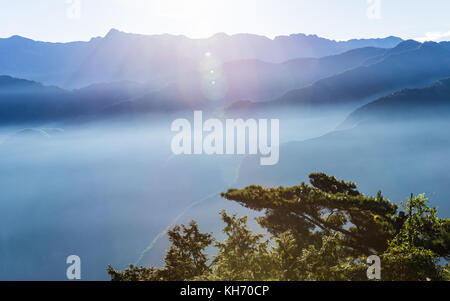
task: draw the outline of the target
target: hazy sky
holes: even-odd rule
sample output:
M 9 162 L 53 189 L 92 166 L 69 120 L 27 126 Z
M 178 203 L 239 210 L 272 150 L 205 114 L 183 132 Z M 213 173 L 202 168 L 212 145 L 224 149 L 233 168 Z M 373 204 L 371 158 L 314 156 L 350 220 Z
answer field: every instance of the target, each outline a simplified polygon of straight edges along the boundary
M 404 38 L 426 38 L 436 40 L 450 40 L 450 0 L 444 0 L 246 0 L 37 0 L 0 0 L 0 37 L 8 37 L 12 35 L 20 35 L 34 39 L 48 41 L 61 41 L 88 40 L 92 37 L 105 35 L 111 27 L 122 31 L 147 34 L 158 34 L 162 33 L 181 34 L 195 38 L 207 37 L 217 32 L 234 33 L 253 33 L 270 37 L 294 33 L 317 34 L 324 37 L 340 40 L 365 37 L 380 37 L 395 35 Z

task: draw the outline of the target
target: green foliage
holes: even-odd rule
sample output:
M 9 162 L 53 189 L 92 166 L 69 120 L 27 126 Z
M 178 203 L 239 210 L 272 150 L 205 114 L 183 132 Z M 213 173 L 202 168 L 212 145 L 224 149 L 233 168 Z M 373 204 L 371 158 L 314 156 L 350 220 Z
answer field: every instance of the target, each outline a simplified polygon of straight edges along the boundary
M 234 215 L 230 216 L 225 211 L 221 211 L 221 216 L 224 223 L 226 224 L 223 231 L 227 238 L 224 242 L 216 242 L 215 246 L 218 248 L 218 254 L 214 257 L 212 273 L 201 280 L 221 280 L 226 279 L 230 281 L 256 281 L 271 280 L 271 275 L 273 262 L 269 250 L 269 240 L 264 240 L 265 234 L 255 234 L 247 227 L 247 217 L 241 217 L 239 218 Z
M 329 236 L 323 236 L 319 249 L 315 245 L 311 245 L 299 251 L 294 234 L 287 232 L 280 236 L 282 237 L 276 239 L 276 247 L 272 255 L 276 258 L 277 265 L 274 271 L 277 280 L 286 281 L 330 281 L 365 280 L 365 265 L 349 256 L 347 249 L 341 245 L 342 235 L 337 233 Z
M 273 188 L 265 188 L 258 186 L 251 186 L 241 190 L 232 189 L 222 195 L 223 197 L 237 202 L 248 208 L 259 211 L 264 211 L 265 216 L 259 219 L 260 225 L 276 236 L 291 229 L 296 237 L 300 248 L 308 246 L 312 243 L 317 246 L 321 243 L 321 235 L 329 235 L 335 233 L 343 234 L 342 243 L 353 251 L 354 255 L 367 254 L 375 252 L 381 252 L 386 249 L 388 239 L 392 238 L 398 229 L 398 218 L 395 214 L 397 210 L 397 205 L 391 203 L 379 193 L 377 197 L 368 197 L 357 191 L 355 184 L 337 180 L 324 174 L 312 174 L 310 177 L 312 185 L 302 184 L 298 186 Z M 320 228 L 320 232 L 315 230 Z
M 208 259 L 205 253 L 205 249 L 213 243 L 213 239 L 211 234 L 204 234 L 200 232 L 197 224 L 193 220 L 188 227 L 184 226 L 176 226 L 171 230 L 168 231 L 169 240 L 172 244 L 166 255 L 164 268 L 154 268 L 136 267 L 132 265 L 124 271 L 115 271 L 110 265 L 107 270 L 113 281 L 180 281 L 189 280 L 211 271 L 208 263 Z
M 402 206 L 407 213 L 407 217 L 398 235 L 391 241 L 389 246 L 382 258 L 385 267 L 384 280 L 393 280 L 399 279 L 410 281 L 441 280 L 448 280 L 448 270 L 444 267 L 439 266 L 438 263 L 441 256 L 448 256 L 449 249 L 442 248 L 448 244 L 448 229 L 446 229 L 447 220 L 442 220 L 436 217 L 437 212 L 436 208 L 427 206 L 428 201 L 423 194 L 416 197 L 411 196 L 409 202 L 402 202 Z M 445 234 L 447 237 L 447 242 L 445 239 Z
M 248 208 L 264 213 L 257 221 L 270 235 L 254 234 L 247 226 L 247 218 L 221 212 L 221 218 L 225 225 L 223 229 L 226 239 L 222 242 L 214 240 L 210 234 L 202 234 L 194 221 L 188 227 L 178 226 L 167 233 L 172 244 L 166 255 L 164 268 L 148 268 L 131 266 L 126 271 L 116 271 L 110 266 L 108 271 L 113 280 L 139 281 L 144 280 L 206 280 L 249 281 L 283 280 L 287 281 L 304 280 L 326 281 L 367 280 L 365 262 L 368 256 L 378 254 L 382 261 L 382 280 L 449 280 L 450 271 L 448 263 L 444 266 L 439 265 L 440 259 L 449 257 L 450 233 L 450 219 L 439 219 L 435 208 L 427 205 L 428 200 L 422 195 L 410 199 L 402 204 L 404 211 L 398 212 L 398 206 L 383 197 L 380 191 L 376 197 L 366 196 L 359 192 L 355 184 L 338 180 L 324 174 L 312 174 L 310 178 L 311 186 L 304 183 L 291 187 L 265 188 L 253 185 L 241 190 L 232 189 L 221 195 L 227 199 L 235 201 Z M 208 261 L 205 249 L 213 244 L 218 253 Z

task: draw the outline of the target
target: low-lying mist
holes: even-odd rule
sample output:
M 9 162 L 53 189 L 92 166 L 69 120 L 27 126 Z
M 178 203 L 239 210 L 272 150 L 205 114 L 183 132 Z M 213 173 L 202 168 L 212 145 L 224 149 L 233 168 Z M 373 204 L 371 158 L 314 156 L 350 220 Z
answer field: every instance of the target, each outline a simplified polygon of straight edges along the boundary
M 308 175 L 312 172 L 324 172 L 340 179 L 355 182 L 363 193 L 370 195 L 376 195 L 377 191 L 381 190 L 384 196 L 397 203 L 406 200 L 412 193 L 416 195 L 424 193 L 438 209 L 439 214 L 444 217 L 450 214 L 449 192 L 447 186 L 450 181 L 448 155 L 450 151 L 450 138 L 448 131 L 450 123 L 449 119 L 423 119 L 389 122 L 378 122 L 362 123 L 350 129 L 338 130 L 314 139 L 286 143 L 280 146 L 280 162 L 275 166 L 260 168 L 255 159 L 248 159 L 241 165 L 240 176 L 236 186 L 241 187 L 255 183 L 265 186 L 296 185 L 308 180 Z
M 97 122 L 91 121 L 81 125 L 75 123 L 32 125 L 21 125 L 0 128 L 0 257 L 0 280 L 65 280 L 66 257 L 73 254 L 81 256 L 84 280 L 107 280 L 106 266 L 111 263 L 115 268 L 122 268 L 131 263 L 150 265 L 160 264 L 167 245 L 165 232 L 172 224 L 197 219 L 204 231 L 221 229 L 218 213 L 221 208 L 244 212 L 242 208 L 220 198 L 219 194 L 234 186 L 239 177 L 240 167 L 246 156 L 175 156 L 171 153 L 170 142 L 175 133 L 170 131 L 170 124 L 177 118 L 193 119 L 193 112 L 183 113 L 150 115 L 137 119 L 116 120 Z M 321 135 L 333 129 L 343 118 L 329 118 L 296 120 L 292 115 L 280 119 L 280 139 L 282 143 L 292 140 L 301 140 Z M 221 118 L 205 112 L 205 118 L 212 117 Z
M 299 118 L 294 114 L 276 114 L 280 120 L 280 162 L 274 166 L 260 166 L 258 156 L 203 155 L 173 156 L 169 143 L 175 134 L 169 130 L 172 121 L 178 118 L 193 119 L 193 112 L 170 114 L 148 115 L 139 119 L 114 120 L 98 122 L 35 125 L 31 126 L 22 125 L 0 129 L 0 280 L 65 280 L 67 255 L 79 255 L 82 261 L 82 275 L 84 280 L 108 280 L 106 269 L 109 263 L 119 270 L 131 263 L 149 266 L 161 264 L 167 245 L 165 231 L 173 224 L 197 220 L 202 231 L 220 233 L 222 224 L 217 213 L 222 209 L 245 214 L 256 215 L 218 196 L 231 187 L 240 188 L 250 184 L 270 186 L 295 185 L 306 180 L 309 173 L 322 171 L 346 180 L 355 181 L 363 193 L 374 194 L 381 188 L 385 196 L 397 202 L 403 200 L 411 193 L 427 193 L 442 215 L 446 216 L 450 213 L 447 186 L 449 181 L 447 157 L 450 150 L 447 121 L 430 121 L 389 124 L 359 125 L 351 129 L 332 132 L 347 116 L 341 113 L 324 114 L 319 118 Z M 205 118 L 224 116 L 205 112 Z

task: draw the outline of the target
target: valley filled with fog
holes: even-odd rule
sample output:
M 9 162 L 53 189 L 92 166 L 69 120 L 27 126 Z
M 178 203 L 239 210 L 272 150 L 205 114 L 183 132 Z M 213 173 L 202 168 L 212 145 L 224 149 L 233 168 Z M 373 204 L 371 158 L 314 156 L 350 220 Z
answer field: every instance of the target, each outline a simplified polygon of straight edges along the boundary
M 220 198 L 219 194 L 232 187 L 241 188 L 252 183 L 265 186 L 296 185 L 306 180 L 311 172 L 325 172 L 358 184 L 362 192 L 373 195 L 381 188 L 386 197 L 398 202 L 407 198 L 410 193 L 427 193 L 442 214 L 450 214 L 450 208 L 446 200 L 450 197 L 446 185 L 449 181 L 447 155 L 450 150 L 450 139 L 446 132 L 448 121 L 397 123 L 394 129 L 383 125 L 358 126 L 347 130 L 333 131 L 339 123 L 336 116 L 294 122 L 288 116 L 280 119 L 281 146 L 280 161 L 276 166 L 260 166 L 258 156 L 172 155 L 169 142 L 175 134 L 170 131 L 170 125 L 176 114 L 147 116 L 131 121 L 118 120 L 90 123 L 83 126 L 64 124 L 40 129 L 2 129 L 0 149 L 1 161 L 1 222 L 2 260 L 0 277 L 19 279 L 62 279 L 64 275 L 64 260 L 68 253 L 79 254 L 86 266 L 85 274 L 87 279 L 108 279 L 104 268 L 109 264 L 121 269 L 130 263 L 159 265 L 168 245 L 165 232 L 171 225 L 197 220 L 205 232 L 213 231 L 220 235 L 221 223 L 217 221 L 220 209 L 256 216 L 234 203 Z
M 66 254 L 77 254 L 84 259 L 87 269 L 83 271 L 88 279 L 106 279 L 106 268 L 108 264 L 118 267 L 125 267 L 128 263 L 159 264 L 168 242 L 164 232 L 172 224 L 196 219 L 207 230 L 219 232 L 221 224 L 217 222 L 219 211 L 223 208 L 242 213 L 242 208 L 220 198 L 219 194 L 236 185 L 239 178 L 240 166 L 247 156 L 186 155 L 174 156 L 170 148 L 171 139 L 176 134 L 170 131 L 170 126 L 175 117 L 193 118 L 187 114 L 150 115 L 133 120 L 121 120 L 94 122 L 82 126 L 71 124 L 52 124 L 37 128 L 17 127 L 2 128 L 0 139 L 1 195 L 0 193 L 1 251 L 3 260 L 0 266 L 0 278 L 29 279 L 63 279 Z M 289 141 L 289 134 L 300 139 L 323 134 L 335 127 L 338 121 L 323 124 L 323 120 L 306 121 L 296 123 L 295 131 L 290 131 L 294 121 L 285 124 L 281 123 L 281 141 Z
M 84 42 L 57 44 L 38 42 L 16 36 L 0 40 L 0 51 L 17 54 L 12 61 L 0 60 L 0 108 L 0 280 L 65 280 L 66 257 L 74 253 L 83 260 L 83 280 L 108 280 L 107 265 L 121 270 L 131 264 L 148 266 L 161 264 L 168 244 L 165 233 L 171 226 L 195 219 L 203 232 L 213 232 L 220 237 L 219 210 L 225 209 L 232 213 L 259 215 L 220 197 L 220 192 L 253 184 L 269 187 L 296 185 L 308 180 L 309 173 L 324 172 L 339 179 L 355 182 L 363 194 L 374 195 L 381 189 L 386 198 L 398 203 L 413 194 L 426 193 L 443 218 L 450 215 L 449 171 L 450 135 L 450 52 L 449 43 L 405 41 L 395 37 L 339 42 L 323 39 L 316 36 L 294 35 L 270 39 L 249 35 L 219 35 L 203 40 L 192 40 L 177 36 L 149 36 L 126 34 L 113 29 L 106 37 Z M 192 120 L 195 109 L 203 111 L 205 119 L 280 119 L 280 151 L 278 165 L 260 166 L 260 155 L 174 155 L 171 149 L 172 138 L 171 123 L 178 118 Z M 252 221 L 251 225 L 257 232 L 262 230 Z

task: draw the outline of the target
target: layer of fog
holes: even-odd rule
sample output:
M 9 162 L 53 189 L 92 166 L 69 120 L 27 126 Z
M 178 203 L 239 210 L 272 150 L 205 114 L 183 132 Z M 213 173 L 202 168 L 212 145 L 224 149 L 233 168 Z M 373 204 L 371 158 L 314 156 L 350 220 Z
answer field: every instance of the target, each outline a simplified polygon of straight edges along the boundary
M 404 200 L 411 192 L 418 193 L 427 192 L 444 215 L 450 212 L 445 200 L 449 197 L 446 187 L 449 180 L 447 173 L 450 166 L 446 162 L 450 148 L 446 127 L 435 122 L 411 123 L 396 126 L 380 125 L 368 128 L 361 127 L 329 134 L 347 116 L 343 114 L 325 114 L 320 118 L 300 119 L 294 115 L 280 115 L 281 152 L 279 165 L 263 167 L 259 165 L 259 156 L 173 156 L 169 145 L 174 134 L 170 130 L 171 122 L 177 118 L 193 119 L 191 113 L 149 116 L 142 118 L 88 123 L 84 125 L 64 124 L 44 124 L 30 129 L 23 125 L 0 129 L 0 280 L 65 280 L 66 257 L 73 254 L 82 258 L 82 275 L 84 280 L 107 280 L 106 266 L 111 263 L 115 268 L 124 268 L 129 264 L 160 265 L 168 245 L 164 232 L 175 223 L 184 223 L 196 218 L 204 232 L 214 231 L 218 235 L 222 226 L 218 213 L 222 208 L 241 214 L 255 215 L 234 203 L 221 199 L 219 194 L 231 187 L 241 188 L 249 184 L 259 184 L 267 186 L 294 185 L 306 180 L 309 173 L 323 171 L 341 178 L 357 182 L 364 193 L 373 194 L 381 188 L 387 197 L 395 201 Z M 213 114 L 205 114 L 205 118 L 218 117 Z
M 275 166 L 263 168 L 259 167 L 256 160 L 252 159 L 247 160 L 242 166 L 237 186 L 242 187 L 256 182 L 262 186 L 297 185 L 303 181 L 308 182 L 308 175 L 312 172 L 324 172 L 338 178 L 357 183 L 360 191 L 368 195 L 376 195 L 377 191 L 381 190 L 384 196 L 397 203 L 404 201 L 413 193 L 414 195 L 425 193 L 433 205 L 437 207 L 440 217 L 448 217 L 450 213 L 449 193 L 447 186 L 450 181 L 448 155 L 450 151 L 449 119 L 430 119 L 424 118 L 390 122 L 372 122 L 358 125 L 350 129 L 335 131 L 320 137 L 304 141 L 287 143 L 281 146 L 280 153 L 280 162 Z
M 171 138 L 176 134 L 170 131 L 170 124 L 177 118 L 194 118 L 192 112 L 184 114 L 150 115 L 137 119 L 91 122 L 84 125 L 64 124 L 21 125 L 0 129 L 0 263 L 0 280 L 64 280 L 67 266 L 65 261 L 67 256 L 75 254 L 82 258 L 82 275 L 85 280 L 107 279 L 106 268 L 109 263 L 116 268 L 123 268 L 132 262 L 146 265 L 161 264 L 167 243 L 164 233 L 172 224 L 197 219 L 204 229 L 219 232 L 221 225 L 218 213 L 224 207 L 233 212 L 245 212 L 239 206 L 220 198 L 219 194 L 234 186 L 239 176 L 239 168 L 246 156 L 173 156 L 170 147 Z M 342 120 L 342 116 L 328 119 L 310 119 L 299 120 L 292 117 L 281 118 L 281 142 L 306 139 L 323 134 L 331 130 Z M 205 113 L 205 118 L 220 117 Z

